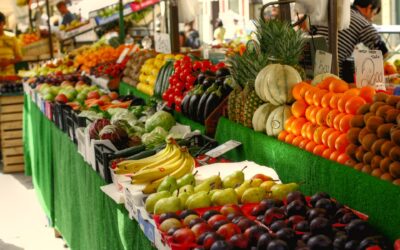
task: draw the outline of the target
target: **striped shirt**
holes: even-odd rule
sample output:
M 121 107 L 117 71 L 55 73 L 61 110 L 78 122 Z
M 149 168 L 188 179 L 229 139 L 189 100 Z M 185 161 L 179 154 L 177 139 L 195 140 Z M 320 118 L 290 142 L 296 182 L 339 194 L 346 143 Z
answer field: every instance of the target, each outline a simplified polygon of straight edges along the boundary
M 352 8 L 351 11 L 351 16 L 350 25 L 348 29 L 343 30 L 339 31 L 338 38 L 338 44 L 339 64 L 340 68 L 345 60 L 351 56 L 354 50 L 356 45 L 362 43 L 370 49 L 378 50 L 382 50 L 382 54 L 386 54 L 388 51 L 386 46 L 379 35 L 377 31 L 369 21 L 356 9 Z M 313 33 L 324 36 L 328 38 L 329 31 L 328 27 L 320 26 L 313 26 L 314 31 Z

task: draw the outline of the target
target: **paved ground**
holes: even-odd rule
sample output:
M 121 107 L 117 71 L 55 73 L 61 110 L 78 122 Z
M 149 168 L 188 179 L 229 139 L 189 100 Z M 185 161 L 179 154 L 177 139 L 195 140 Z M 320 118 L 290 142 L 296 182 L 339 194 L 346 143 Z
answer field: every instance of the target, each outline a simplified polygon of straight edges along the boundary
M 55 238 L 53 229 L 48 226 L 47 219 L 39 203 L 32 184 L 31 177 L 28 177 L 23 174 L 3 174 L 0 168 L 0 250 L 65 250 L 64 243 L 62 239 Z

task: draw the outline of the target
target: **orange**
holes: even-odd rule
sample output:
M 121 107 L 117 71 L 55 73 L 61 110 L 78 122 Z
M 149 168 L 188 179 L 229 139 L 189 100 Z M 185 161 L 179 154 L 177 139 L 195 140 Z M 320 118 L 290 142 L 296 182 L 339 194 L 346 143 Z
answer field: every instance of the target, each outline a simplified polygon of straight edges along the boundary
M 360 90 L 361 89 L 356 88 L 352 88 L 343 93 L 346 95 L 359 96 Z
M 321 126 L 324 125 L 326 125 L 326 120 L 327 116 L 330 111 L 330 109 L 326 107 L 327 108 L 322 108 L 317 112 L 316 117 L 316 123 Z
M 347 115 L 343 113 L 341 113 L 337 115 L 334 119 L 333 123 L 333 127 L 337 130 L 341 129 L 340 128 L 340 122 L 343 117 Z
M 322 156 L 323 157 L 327 159 L 329 159 L 331 155 L 334 151 L 332 149 L 328 148 L 327 148 L 323 151 Z
M 329 90 L 330 83 L 335 80 L 337 79 L 334 77 L 328 77 L 326 78 L 318 84 L 317 85 L 318 88 L 322 89 Z
M 296 136 L 292 134 L 288 134 L 285 138 L 285 142 L 289 144 L 293 144 L 292 143 L 293 140 Z
M 318 126 L 317 126 L 313 124 L 312 124 L 308 126 L 306 130 L 306 138 L 310 140 L 313 140 L 315 130 L 316 130 Z
M 338 107 L 338 103 L 339 99 L 344 95 L 342 94 L 334 94 L 330 100 L 329 106 L 333 109 L 337 109 Z
M 328 144 L 327 146 L 332 149 L 335 149 L 335 145 L 337 138 L 342 134 L 338 131 L 335 131 L 331 133 L 328 137 Z
M 344 81 L 340 79 L 335 79 L 331 81 L 329 85 L 329 91 L 336 93 L 343 93 L 349 89 L 349 85 Z
M 344 133 L 342 134 L 336 139 L 335 144 L 335 149 L 340 152 L 342 153 L 345 152 L 346 148 L 349 144 L 349 142 L 347 138 L 347 134 Z
M 341 153 L 337 151 L 333 151 L 335 152 L 332 152 L 329 159 L 333 161 L 337 161 L 338 158 Z
M 308 122 L 304 124 L 301 131 L 301 135 L 303 138 L 307 138 L 307 131 L 309 126 L 312 126 L 312 123 L 310 122 Z
M 303 91 L 303 96 L 302 93 L 303 88 L 306 89 L 307 89 L 311 86 L 308 83 L 304 82 L 300 82 L 294 86 L 292 90 L 292 94 L 296 101 L 297 100 L 302 100 L 304 97 L 304 92 L 306 91 Z
M 346 113 L 355 115 L 360 107 L 365 104 L 366 104 L 366 102 L 362 97 L 356 96 L 354 96 L 348 100 L 345 105 L 345 111 Z
M 305 148 L 309 141 L 310 143 L 310 140 L 309 139 L 305 139 L 299 143 L 299 148 L 304 149 L 305 149 Z
M 345 112 L 345 108 L 347 101 L 351 99 L 354 96 L 348 95 L 344 95 L 339 99 L 338 104 L 338 110 L 343 113 Z
M 333 128 L 333 124 L 335 117 L 339 114 L 341 113 L 336 109 L 334 109 L 330 111 L 329 112 L 326 117 L 325 120 L 327 126 Z
M 315 145 L 313 152 L 315 155 L 322 156 L 323 152 L 326 150 L 326 146 L 322 145 L 317 145 L 316 147 Z
M 322 136 L 322 141 L 323 145 L 328 146 L 328 139 L 331 133 L 335 132 L 336 130 L 332 128 L 327 128 L 327 129 L 323 131 Z
M 373 102 L 373 98 L 376 93 L 375 89 L 369 86 L 364 86 L 366 87 L 362 87 L 360 90 L 359 96 L 363 98 L 367 103 L 371 103 Z
M 351 125 L 350 126 L 351 120 L 353 117 L 353 115 L 349 114 L 347 115 L 346 115 L 340 120 L 339 125 L 339 129 L 340 131 L 345 133 L 350 129 Z
M 297 148 L 299 145 L 304 139 L 302 136 L 299 136 L 295 137 L 292 141 L 292 145 L 296 146 Z
M 310 121 L 311 120 L 310 117 L 311 112 L 316 108 L 318 107 L 312 106 L 308 106 L 306 109 L 305 115 L 306 119 Z
M 301 132 L 302 128 L 307 121 L 305 118 L 301 117 L 302 118 L 298 118 L 293 121 L 291 125 L 291 130 L 294 135 L 299 136 L 301 135 Z
M 337 159 L 337 162 L 341 164 L 345 164 L 350 158 L 347 154 L 343 153 L 339 155 Z
M 312 105 L 313 105 L 313 97 L 314 95 L 317 91 L 314 89 L 308 89 L 305 93 L 304 98 L 307 103 L 307 104 Z
M 305 150 L 311 152 L 311 154 L 314 150 L 314 149 L 317 145 L 314 141 L 310 141 L 306 144 L 305 149 Z
M 321 126 L 317 128 L 316 128 L 314 132 L 313 140 L 318 144 L 322 144 L 322 137 L 323 133 L 327 128 L 328 127 Z
M 292 122 L 297 118 L 293 116 L 290 117 L 290 118 L 285 121 L 284 128 L 287 132 L 291 133 L 291 126 Z
M 325 108 L 326 107 L 330 107 L 329 102 L 330 104 L 330 99 L 333 97 L 334 93 L 330 92 L 327 93 L 322 97 L 321 102 L 321 106 Z
M 293 103 L 291 109 L 293 115 L 298 118 L 301 117 L 305 116 L 305 113 L 308 106 L 306 102 L 304 100 L 300 99 Z
M 318 112 L 321 108 L 317 107 L 313 109 L 310 113 L 310 115 L 309 120 L 314 124 L 316 124 L 316 116 Z
M 309 84 L 305 84 L 307 85 L 303 85 L 300 90 L 300 96 L 304 101 L 305 99 L 305 93 L 308 91 L 306 90 L 313 89 L 315 88 Z
M 328 91 L 326 90 L 318 90 L 320 91 L 316 91 L 313 96 L 313 104 L 316 106 L 321 106 L 321 101 L 323 97 L 327 92 L 328 94 Z
M 286 136 L 289 134 L 287 131 L 284 130 L 280 132 L 278 136 L 278 140 L 283 141 L 285 141 Z

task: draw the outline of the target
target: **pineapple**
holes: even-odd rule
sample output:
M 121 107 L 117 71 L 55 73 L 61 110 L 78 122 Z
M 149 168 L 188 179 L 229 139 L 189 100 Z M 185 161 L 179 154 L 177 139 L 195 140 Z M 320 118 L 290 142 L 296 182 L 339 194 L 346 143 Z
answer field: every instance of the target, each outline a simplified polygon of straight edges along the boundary
M 238 84 L 230 94 L 228 98 L 228 104 L 227 108 L 228 112 L 228 119 L 232 121 L 236 121 L 236 100 L 238 96 L 241 93 L 242 89 Z
M 255 91 L 254 87 L 254 83 L 247 85 L 247 91 L 248 91 L 246 100 L 245 100 L 243 116 L 243 120 L 242 124 L 247 127 L 252 128 L 252 122 L 253 116 L 258 107 L 262 105 L 264 103 L 258 96 Z

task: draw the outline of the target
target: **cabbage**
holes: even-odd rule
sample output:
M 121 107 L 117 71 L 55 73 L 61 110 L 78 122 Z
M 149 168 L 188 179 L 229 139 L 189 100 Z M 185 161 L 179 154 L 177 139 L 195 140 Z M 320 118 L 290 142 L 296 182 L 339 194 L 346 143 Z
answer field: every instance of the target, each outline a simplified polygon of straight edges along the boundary
M 106 111 L 112 116 L 113 116 L 121 112 L 125 112 L 127 110 L 124 108 L 110 108 Z
M 171 127 L 175 125 L 175 120 L 171 114 L 167 112 L 163 111 L 159 111 L 146 120 L 145 124 L 145 128 L 146 132 L 150 132 L 154 130 L 157 127 L 162 127 L 165 131 L 169 131 L 171 128 Z
M 90 110 L 85 110 L 81 111 L 78 115 L 80 117 L 85 117 L 91 120 L 95 120 L 100 119 L 104 117 L 102 113 L 98 113 L 94 111 Z
M 91 139 L 99 139 L 99 134 L 102 129 L 108 125 L 110 125 L 110 121 L 107 119 L 97 119 L 97 120 L 90 124 L 89 131 L 90 140 Z
M 101 140 L 110 140 L 117 149 L 123 149 L 127 147 L 128 145 L 129 139 L 128 135 L 125 131 L 125 130 L 115 125 L 106 125 L 101 131 L 99 135 Z
M 153 148 L 165 142 L 166 137 L 168 136 L 168 132 L 166 131 L 161 127 L 156 127 L 152 132 L 144 134 L 142 137 L 142 143 L 146 145 L 146 148 Z
M 118 112 L 113 115 L 112 116 L 111 121 L 112 123 L 117 120 L 125 120 L 129 122 L 130 121 L 137 120 L 135 116 L 130 112 L 126 109 L 122 109 L 124 110 Z

